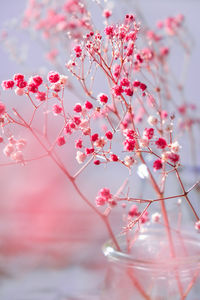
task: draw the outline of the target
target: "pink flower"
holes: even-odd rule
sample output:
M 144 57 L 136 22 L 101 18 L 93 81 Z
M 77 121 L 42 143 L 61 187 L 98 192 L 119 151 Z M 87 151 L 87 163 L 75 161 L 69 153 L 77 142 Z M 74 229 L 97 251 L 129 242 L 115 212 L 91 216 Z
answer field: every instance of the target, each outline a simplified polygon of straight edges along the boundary
M 61 91 L 62 86 L 60 82 L 55 82 L 57 83 L 51 84 L 50 89 L 57 93 Z
M 111 161 L 116 162 L 119 160 L 117 155 L 113 154 L 111 154 L 110 157 Z
M 118 78 L 120 74 L 120 65 L 116 64 L 115 63 L 113 72 L 115 77 Z
M 85 103 L 85 108 L 90 110 L 91 108 L 92 110 L 93 106 L 91 102 L 87 101 Z
M 44 92 L 40 92 L 38 91 L 35 97 L 36 97 L 37 100 L 41 101 L 45 101 L 46 99 L 46 93 Z
M 82 49 L 80 45 L 78 45 L 74 47 L 74 50 L 76 54 L 76 57 L 80 57 L 82 53 Z
M 162 119 L 166 119 L 168 116 L 168 115 L 167 111 L 163 110 L 161 113 L 161 115 Z
M 76 128 L 76 124 L 72 121 L 71 121 L 67 124 L 69 124 L 70 128 L 75 129 Z
M 127 88 L 130 84 L 130 81 L 126 78 L 125 77 L 120 80 L 120 85 L 122 86 L 126 86 Z
M 94 148 L 86 148 L 85 151 L 87 155 L 89 155 L 93 153 L 94 153 Z
M 139 63 L 142 63 L 143 61 L 143 60 L 140 54 L 138 54 L 137 53 L 136 58 Z
M 179 107 L 178 108 L 179 113 L 180 111 L 180 114 L 184 114 L 183 115 L 186 113 L 187 107 L 185 104 Z
M 96 198 L 96 205 L 99 206 L 104 206 L 106 202 L 106 199 L 104 197 L 98 196 Z
M 133 54 L 134 50 L 134 42 L 129 42 L 129 46 L 128 44 L 126 55 L 128 56 L 131 56 Z M 128 38 L 130 38 L 130 35 L 128 35 Z
M 83 126 L 83 120 L 82 122 L 79 116 L 75 116 L 74 115 L 73 120 L 77 126 L 80 125 L 83 127 L 82 124 Z
M 115 85 L 112 89 L 112 93 L 116 96 L 120 96 L 124 91 L 122 87 L 117 85 Z
M 13 88 L 14 84 L 14 81 L 12 80 L 6 80 L 4 81 L 3 81 L 1 85 L 4 90 L 10 89 Z
M 133 94 L 133 90 L 130 88 L 126 88 L 124 91 L 127 96 L 132 96 Z
M 140 89 L 143 91 L 145 91 L 147 87 L 146 84 L 142 83 L 140 83 Z
M 0 116 L 4 114 L 6 112 L 6 108 L 4 104 L 1 102 L 0 103 Z
M 157 159 L 159 160 L 154 161 L 153 166 L 154 171 L 156 171 L 162 169 L 163 164 L 162 163 L 161 159 Z
M 104 33 L 110 37 L 113 37 L 114 35 L 114 26 L 107 26 L 104 31 L 106 32 Z
M 104 138 L 102 137 L 96 140 L 94 146 L 95 144 L 95 147 L 99 148 L 103 148 L 105 146 L 106 142 Z
M 57 114 L 55 115 L 60 114 L 61 114 L 63 109 L 62 108 L 62 107 L 57 104 L 53 105 L 53 110 L 54 114 Z
M 106 136 L 108 140 L 112 140 L 113 136 L 112 132 L 110 131 L 109 131 L 105 133 L 105 137 Z
M 167 47 L 162 47 L 161 46 L 160 51 L 161 56 L 167 56 L 169 53 L 169 48 Z
M 50 83 L 55 83 L 59 81 L 60 77 L 59 73 L 55 71 L 50 71 L 48 74 L 47 78 Z
M 135 87 L 139 87 L 140 85 L 140 81 L 137 81 L 137 80 L 133 82 L 133 86 Z
M 140 214 L 139 210 L 138 212 L 138 207 L 136 205 L 132 205 L 130 211 L 129 209 L 129 214 L 128 212 L 129 216 L 134 217 L 138 217 Z
M 106 94 L 102 93 L 101 93 L 97 96 L 97 100 L 102 104 L 106 104 L 108 101 L 108 96 Z
M 57 145 L 59 146 L 63 146 L 66 142 L 64 136 L 61 136 L 57 138 Z
M 123 144 L 124 144 L 124 148 L 125 150 L 130 152 L 134 150 L 136 141 L 133 139 L 126 139 Z
M 109 189 L 107 188 L 103 188 L 99 191 L 99 195 L 103 197 L 107 200 L 111 198 L 112 196 L 112 194 L 111 194 Z
M 40 86 L 43 82 L 43 80 L 41 76 L 37 75 L 33 77 L 32 76 L 32 80 L 36 86 Z
M 180 156 L 178 154 L 171 152 L 168 154 L 168 158 L 172 163 L 176 164 L 180 159 Z
M 131 129 L 125 129 L 123 132 L 124 136 L 125 136 L 129 139 L 134 139 L 135 137 L 135 131 Z
M 146 212 L 141 216 L 140 221 L 142 224 L 146 223 L 149 219 L 148 215 L 149 215 L 148 211 L 144 211 Z
M 152 128 L 145 128 L 143 135 L 145 137 L 149 139 L 149 140 L 153 138 L 154 133 L 154 129 Z
M 20 87 L 21 89 L 26 87 L 27 86 L 27 82 L 25 81 L 17 81 L 16 85 L 19 89 Z
M 28 91 L 32 93 L 37 93 L 38 92 L 38 88 L 34 83 L 30 83 L 29 85 L 28 83 Z
M 99 136 L 97 133 L 93 134 L 91 137 L 91 141 L 94 142 L 98 140 Z
M 72 133 L 72 132 L 71 128 L 70 123 L 67 123 L 64 129 L 65 133 L 71 135 Z
M 77 103 L 74 108 L 74 111 L 78 113 L 82 112 L 82 108 L 81 104 Z
M 110 10 L 106 9 L 105 9 L 103 13 L 103 14 L 105 18 L 109 18 L 112 14 L 112 12 Z
M 81 149 L 82 147 L 82 140 L 80 139 L 75 142 L 75 147 Z
M 15 74 L 13 78 L 13 80 L 17 82 L 20 81 L 24 81 L 24 75 L 19 73 L 17 74 Z
M 157 147 L 157 148 L 162 149 L 164 149 L 167 145 L 167 143 L 165 139 L 163 138 L 159 138 L 155 143 Z

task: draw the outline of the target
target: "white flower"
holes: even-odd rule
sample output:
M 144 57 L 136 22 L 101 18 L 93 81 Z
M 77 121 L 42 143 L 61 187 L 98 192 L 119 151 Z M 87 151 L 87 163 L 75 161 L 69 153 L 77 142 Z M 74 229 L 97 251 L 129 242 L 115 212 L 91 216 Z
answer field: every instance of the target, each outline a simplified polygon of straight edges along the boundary
M 14 150 L 14 146 L 11 144 L 7 144 L 3 150 L 4 155 L 8 157 L 12 155 L 10 154 L 12 154 Z
M 146 138 L 142 138 L 139 140 L 139 144 L 141 148 L 144 148 L 149 146 L 149 140 Z
M 18 86 L 15 90 L 15 94 L 18 96 L 23 96 L 25 92 L 24 89 L 25 88 L 18 88 Z
M 61 75 L 60 78 L 59 83 L 65 85 L 67 83 L 68 79 L 68 77 L 64 75 Z
M 130 167 L 134 164 L 135 160 L 134 157 L 130 156 L 126 156 L 124 159 L 124 161 L 126 165 L 126 166 Z
M 170 145 L 171 149 L 171 151 L 175 153 L 179 152 L 180 148 L 181 148 L 178 142 L 179 141 L 176 141 Z
M 149 116 L 147 121 L 148 121 L 149 124 L 153 126 L 157 124 L 158 123 L 158 119 L 157 118 L 153 116 Z
M 138 167 L 137 172 L 138 176 L 143 179 L 148 177 L 149 175 L 147 168 L 148 167 L 144 164 L 140 164 Z
M 17 162 L 23 162 L 24 160 L 24 159 L 23 155 L 21 151 L 17 151 L 11 154 L 11 159 L 15 160 Z
M 87 156 L 86 155 L 86 154 L 80 151 L 77 151 L 76 158 L 77 162 L 80 164 L 84 162 Z
M 107 141 L 103 138 L 105 137 L 103 137 L 99 138 L 96 142 L 95 140 L 94 146 L 98 148 L 103 148 L 105 146 L 106 142 Z
M 158 223 L 159 222 L 161 218 L 161 214 L 157 212 L 156 211 L 153 215 L 152 213 L 151 219 L 153 223 Z

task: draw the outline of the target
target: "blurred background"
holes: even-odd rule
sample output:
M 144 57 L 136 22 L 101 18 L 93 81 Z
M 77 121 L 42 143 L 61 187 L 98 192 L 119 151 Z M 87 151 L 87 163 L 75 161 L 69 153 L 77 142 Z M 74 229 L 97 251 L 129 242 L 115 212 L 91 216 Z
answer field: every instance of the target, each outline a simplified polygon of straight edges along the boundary
M 0 172 L 0 299 L 4 300 L 79 299 L 77 295 L 81 295 L 80 299 L 95 299 L 96 291 L 101 288 L 105 271 L 105 260 L 101 251 L 101 246 L 107 238 L 107 233 L 101 222 L 81 200 L 63 175 L 49 159 L 45 159 L 32 162 L 24 167 L 17 166 L 1 167 Z M 44 38 L 39 31 L 24 22 L 24 14 L 28 4 L 28 0 L 0 0 L 1 5 L 0 18 L 1 39 L 0 56 L 0 81 L 11 78 L 13 74 L 22 72 L 28 76 L 39 73 L 46 74 L 50 70 L 58 69 L 62 74 L 67 74 L 65 63 L 70 58 L 70 47 L 65 34 L 52 42 Z M 157 21 L 180 13 L 185 16 L 187 29 L 191 35 L 192 53 L 188 66 L 185 92 L 187 100 L 199 106 L 199 84 L 200 54 L 199 22 L 200 0 L 157 0 L 119 1 L 115 0 L 108 5 L 113 9 L 114 19 L 119 20 L 127 13 L 136 13 L 142 21 L 154 28 Z M 125 171 L 119 170 L 121 176 L 113 176 L 115 170 L 100 167 L 99 171 L 94 173 L 90 169 L 78 179 L 81 189 L 90 200 L 94 202 L 97 191 L 103 186 L 108 185 L 110 189 L 116 192 L 116 186 L 128 176 Z M 59 155 L 72 173 L 78 170 L 75 166 L 74 151 L 69 142 L 69 149 L 61 149 Z M 0 100 L 7 102 L 8 107 L 14 105 L 18 107 L 25 113 L 27 108 L 19 97 L 15 97 L 12 92 L 0 93 Z M 98 26 L 102 29 L 101 17 L 92 2 L 88 0 L 88 4 L 91 8 L 92 16 Z M 175 70 L 180 67 L 180 57 L 178 52 L 173 57 L 172 63 Z M 132 187 L 139 194 L 145 182 L 139 179 Z M 192 159 L 184 150 L 183 144 L 182 153 L 188 166 L 192 166 Z M 198 175 L 187 173 L 185 180 L 190 184 Z M 34 141 L 29 140 L 29 146 L 36 155 L 37 147 Z M 64 98 L 71 100 L 75 96 L 67 91 Z M 120 232 L 116 214 L 114 221 L 116 225 L 115 232 Z M 17 131 L 18 138 L 25 137 L 26 133 Z M 42 2 L 54 6 L 54 0 Z M 0 160 L 3 164 L 6 160 L 1 152 Z M 200 142 L 198 129 L 195 136 Z M 27 18 L 31 18 L 34 11 L 31 11 Z M 50 125 L 52 133 L 57 130 Z M 200 158 L 197 151 L 197 163 Z M 98 183 L 93 187 L 92 182 Z M 29 5 L 34 2 L 29 0 Z

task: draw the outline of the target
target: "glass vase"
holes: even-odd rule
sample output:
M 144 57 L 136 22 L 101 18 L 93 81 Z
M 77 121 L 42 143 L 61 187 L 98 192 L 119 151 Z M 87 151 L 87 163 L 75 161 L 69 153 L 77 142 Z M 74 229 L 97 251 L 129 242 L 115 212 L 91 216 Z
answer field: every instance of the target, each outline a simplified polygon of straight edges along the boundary
M 182 232 L 172 231 L 174 255 L 172 255 L 168 237 L 164 229 L 144 229 L 139 234 L 127 254 L 127 236 L 121 236 L 118 240 L 121 251 L 117 251 L 111 242 L 106 243 L 103 247 L 103 251 L 109 262 L 107 273 L 101 298 L 103 300 L 113 299 L 118 300 L 167 300 L 171 299 L 174 300 L 183 299 L 198 300 L 200 293 L 200 239 L 197 233 L 192 234 L 186 231 Z

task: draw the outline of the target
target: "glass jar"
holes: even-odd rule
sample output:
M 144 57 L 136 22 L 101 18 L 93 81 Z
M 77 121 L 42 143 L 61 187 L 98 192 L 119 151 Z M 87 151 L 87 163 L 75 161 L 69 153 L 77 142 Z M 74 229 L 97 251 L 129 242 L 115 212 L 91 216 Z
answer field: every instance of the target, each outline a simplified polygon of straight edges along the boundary
M 103 251 L 109 262 L 107 274 L 101 300 L 113 299 L 118 300 L 167 300 L 171 299 L 174 300 L 183 299 L 198 300 L 200 293 L 200 239 L 198 234 L 187 232 L 179 232 L 175 230 L 172 232 L 173 240 L 173 247 L 175 251 L 174 257 L 171 256 L 168 238 L 164 229 L 144 229 L 138 236 L 134 242 L 128 254 L 125 252 L 127 248 L 127 240 L 126 236 L 121 236 L 118 240 L 122 252 L 117 251 L 111 242 L 106 243 L 103 247 Z

